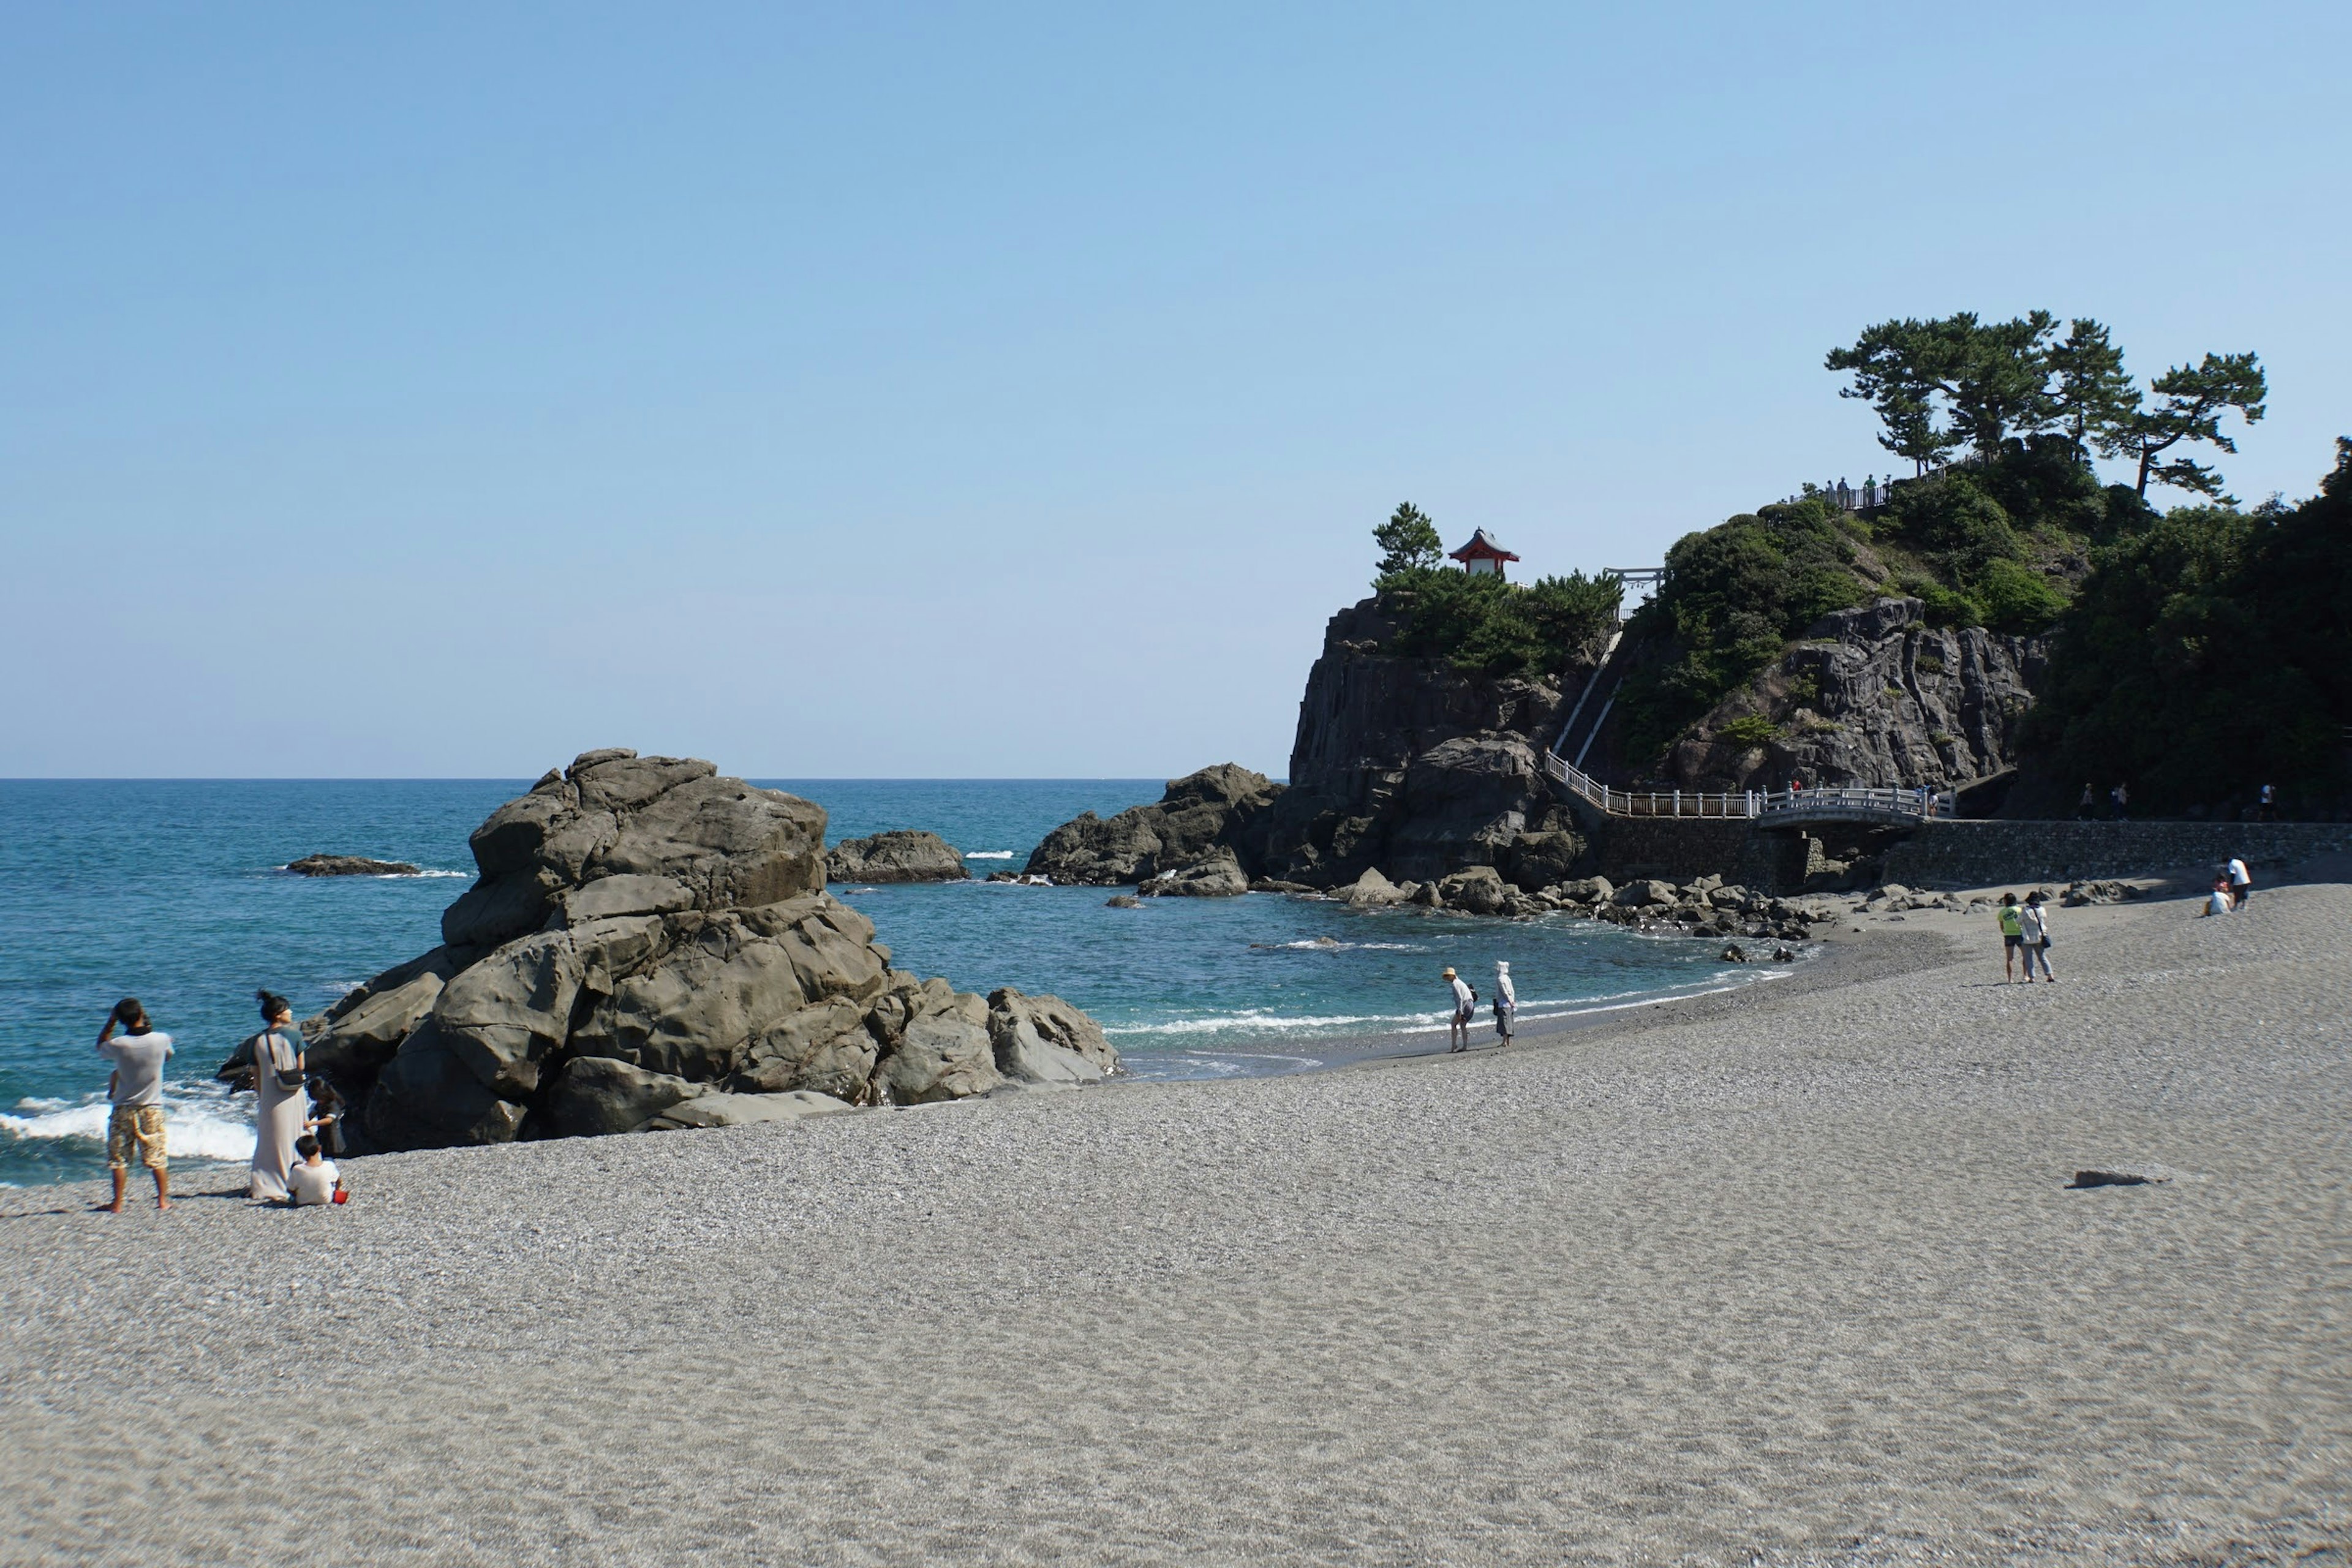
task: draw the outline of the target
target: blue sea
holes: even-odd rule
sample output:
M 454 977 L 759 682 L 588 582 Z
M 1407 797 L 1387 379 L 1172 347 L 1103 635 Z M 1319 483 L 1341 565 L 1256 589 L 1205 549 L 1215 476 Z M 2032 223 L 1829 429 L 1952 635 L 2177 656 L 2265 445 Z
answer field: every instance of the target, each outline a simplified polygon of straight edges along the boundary
M 251 993 L 263 986 L 289 994 L 302 1016 L 322 1009 L 356 984 L 437 943 L 439 913 L 472 879 L 467 834 L 529 780 L 455 781 L 0 781 L 0 1183 L 18 1185 L 103 1176 L 106 1066 L 90 1047 L 116 999 L 135 994 L 177 1046 L 167 1104 L 174 1163 L 244 1162 L 252 1152 L 251 1097 L 232 1100 L 211 1084 L 212 1070 L 253 1026 Z M 1101 1020 L 1138 1078 L 1197 1078 L 1312 1070 L 1372 1034 L 1444 1039 L 1445 965 L 1456 965 L 1486 993 L 1496 959 L 1511 962 L 1525 1022 L 1727 984 L 1712 943 L 1563 918 L 1510 923 L 1409 910 L 1352 911 L 1331 901 L 1278 897 L 1148 900 L 1140 910 L 1107 908 L 1108 890 L 973 883 L 832 889 L 874 920 L 898 966 L 983 993 L 1003 984 L 1062 995 Z M 964 852 L 975 878 L 1019 867 L 1046 831 L 1088 808 L 1105 815 L 1160 797 L 1160 780 L 766 781 L 826 806 L 832 840 L 889 828 L 930 828 Z M 310 879 L 282 871 L 288 861 L 318 851 L 415 863 L 419 877 Z

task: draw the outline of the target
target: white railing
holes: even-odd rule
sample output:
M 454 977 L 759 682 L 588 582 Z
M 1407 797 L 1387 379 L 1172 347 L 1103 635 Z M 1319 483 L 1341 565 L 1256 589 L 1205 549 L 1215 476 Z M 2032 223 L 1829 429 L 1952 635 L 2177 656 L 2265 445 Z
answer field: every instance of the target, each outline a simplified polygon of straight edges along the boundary
M 1841 819 L 1929 822 L 1956 816 L 1956 796 L 1922 788 L 1842 788 L 1706 793 L 1679 790 L 1626 791 L 1599 783 L 1548 749 L 1541 754 L 1544 772 L 1574 794 L 1611 816 L 1735 819 Z

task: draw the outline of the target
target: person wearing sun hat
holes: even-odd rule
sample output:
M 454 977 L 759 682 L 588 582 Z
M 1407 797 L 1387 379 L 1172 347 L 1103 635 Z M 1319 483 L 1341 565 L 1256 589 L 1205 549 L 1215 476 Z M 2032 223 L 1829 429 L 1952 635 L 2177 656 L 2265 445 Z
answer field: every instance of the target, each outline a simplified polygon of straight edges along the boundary
M 1453 998 L 1453 1007 L 1449 1035 L 1449 1052 L 1460 1052 L 1467 1049 L 1470 1023 L 1475 1014 L 1475 992 L 1458 975 L 1454 968 L 1449 966 L 1444 969 L 1443 977 L 1450 984 Z

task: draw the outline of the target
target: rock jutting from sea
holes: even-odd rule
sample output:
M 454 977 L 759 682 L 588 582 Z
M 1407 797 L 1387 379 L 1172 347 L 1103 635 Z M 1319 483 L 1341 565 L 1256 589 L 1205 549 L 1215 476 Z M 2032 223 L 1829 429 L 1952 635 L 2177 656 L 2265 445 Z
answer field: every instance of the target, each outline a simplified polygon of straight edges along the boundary
M 880 883 L 926 882 L 964 879 L 970 875 L 961 854 L 936 834 L 919 830 L 893 830 L 838 842 L 826 855 L 826 872 L 830 881 Z
M 422 874 L 420 868 L 411 863 L 326 854 L 306 855 L 283 868 L 291 874 L 314 878 L 403 876 L 417 876 Z
M 932 1102 L 1014 1087 L 1065 1087 L 1097 1081 L 1118 1070 L 1118 1057 L 1093 1020 L 1057 998 L 1000 989 L 985 998 L 898 970 L 866 919 L 825 893 L 824 810 L 812 802 L 718 774 L 713 763 L 610 750 L 589 752 L 493 813 L 469 838 L 480 878 L 443 913 L 442 945 L 372 980 L 306 1026 L 310 1063 L 344 1094 L 352 1143 L 362 1152 L 786 1120 L 866 1104 Z

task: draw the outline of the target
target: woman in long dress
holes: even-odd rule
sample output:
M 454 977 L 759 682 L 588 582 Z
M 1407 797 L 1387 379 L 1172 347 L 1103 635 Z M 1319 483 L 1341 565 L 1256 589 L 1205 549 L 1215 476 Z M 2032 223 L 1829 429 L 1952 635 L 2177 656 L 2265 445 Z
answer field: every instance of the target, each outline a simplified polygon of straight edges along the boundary
M 257 1141 L 247 1195 L 257 1201 L 284 1201 L 290 1195 L 289 1179 L 297 1141 L 302 1134 L 308 1100 L 301 1075 L 306 1065 L 302 1041 L 286 998 L 266 990 L 257 994 L 266 1027 L 251 1041 L 257 1098 Z M 292 1074 L 294 1088 L 281 1087 L 280 1073 Z

